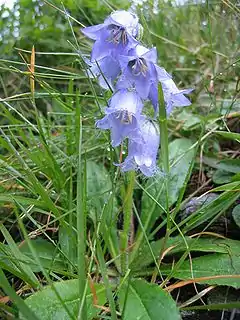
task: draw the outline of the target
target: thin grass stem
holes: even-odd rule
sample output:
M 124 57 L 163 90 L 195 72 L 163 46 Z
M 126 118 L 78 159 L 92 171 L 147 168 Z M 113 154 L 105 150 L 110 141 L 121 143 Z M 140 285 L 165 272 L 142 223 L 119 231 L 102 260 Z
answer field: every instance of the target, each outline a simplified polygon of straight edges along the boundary
M 86 273 L 85 255 L 86 247 L 86 214 L 84 209 L 83 188 L 82 188 L 84 181 L 83 182 L 82 161 L 82 126 L 80 106 L 77 106 L 76 111 L 76 125 L 80 124 L 78 128 L 79 135 L 78 146 L 77 154 L 78 152 L 78 162 L 77 185 L 77 239 L 78 257 L 77 261 L 78 267 L 79 291 L 80 303 L 79 310 L 78 319 L 83 319 L 83 320 L 87 319 L 87 313 L 86 308 L 85 297 Z

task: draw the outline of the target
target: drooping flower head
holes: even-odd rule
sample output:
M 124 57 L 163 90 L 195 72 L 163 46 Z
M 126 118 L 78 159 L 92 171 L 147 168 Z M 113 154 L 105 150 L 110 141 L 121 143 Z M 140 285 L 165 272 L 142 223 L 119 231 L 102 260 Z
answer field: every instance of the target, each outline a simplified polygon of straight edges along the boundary
M 140 124 L 142 139 L 141 143 L 130 139 L 129 138 L 128 149 L 128 155 L 123 163 L 119 164 L 123 172 L 133 170 L 139 169 L 143 174 L 149 177 L 154 175 L 157 171 L 157 167 L 156 163 L 157 153 L 159 148 L 160 138 L 159 131 L 157 125 L 153 122 L 149 120 L 143 115 L 140 120 Z
M 139 95 L 144 99 L 148 98 L 151 87 L 153 85 L 157 87 L 159 79 L 163 80 L 172 78 L 165 70 L 157 65 L 157 53 L 156 48 L 149 49 L 141 45 L 137 45 L 137 46 L 129 51 L 128 56 L 119 56 L 119 61 L 122 72 L 122 75 L 119 80 L 117 84 L 117 88 L 121 88 L 134 87 Z
M 114 12 L 101 24 L 89 27 L 83 28 L 82 31 L 85 35 L 95 41 L 92 51 L 91 57 L 91 61 L 93 62 L 106 56 L 110 55 L 116 58 L 120 54 L 126 54 L 132 48 L 138 44 L 138 42 L 136 39 L 139 33 L 140 26 L 138 18 L 136 15 L 128 11 L 123 10 L 119 10 Z
M 146 100 L 150 100 L 154 108 L 156 115 L 158 108 L 158 90 L 159 82 L 161 82 L 168 116 L 175 106 L 185 106 L 191 103 L 183 94 L 191 93 L 192 89 L 179 90 L 168 73 L 157 65 L 157 55 L 156 48 L 149 49 L 141 45 L 137 40 L 142 30 L 136 15 L 128 11 L 121 10 L 114 12 L 101 24 L 81 29 L 84 34 L 95 41 L 93 47 L 90 60 L 86 61 L 89 66 L 87 74 L 91 77 L 97 77 L 101 87 L 112 90 L 113 94 L 105 110 L 105 116 L 96 122 L 97 127 L 104 130 L 109 129 L 111 133 L 111 142 L 113 147 L 119 146 L 125 138 L 128 138 L 128 154 L 124 162 L 119 165 L 123 171 L 136 170 L 140 170 L 145 176 L 153 176 L 158 170 L 156 159 L 160 141 L 159 130 L 155 123 L 142 114 L 143 104 Z
M 130 138 L 134 141 L 141 141 L 141 136 L 139 128 L 139 121 L 143 105 L 142 101 L 135 91 L 130 91 L 126 89 L 121 89 L 115 93 L 109 101 L 109 106 L 105 110 L 105 117 L 100 120 L 96 122 L 96 126 L 101 129 L 111 129 L 111 136 L 112 146 L 115 147 L 121 144 L 121 143 L 126 137 Z

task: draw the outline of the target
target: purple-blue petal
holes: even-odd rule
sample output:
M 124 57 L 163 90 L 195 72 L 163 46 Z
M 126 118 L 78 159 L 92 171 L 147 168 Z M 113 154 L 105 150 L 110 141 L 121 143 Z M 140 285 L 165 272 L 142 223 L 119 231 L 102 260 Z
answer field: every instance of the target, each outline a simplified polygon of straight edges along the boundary
M 127 76 L 123 74 L 124 75 L 121 75 L 118 79 L 117 83 L 116 84 L 116 89 L 119 90 L 124 89 L 128 89 L 126 88 L 132 89 L 134 88 L 133 84 Z
M 121 89 L 114 94 L 110 100 L 109 103 L 110 108 L 109 108 L 105 111 L 108 113 L 112 113 L 112 112 L 125 110 L 131 114 L 140 115 L 141 112 L 143 107 L 143 104 L 138 94 L 134 91 L 130 91 L 126 89 Z
M 157 170 L 156 159 L 159 146 L 159 141 L 160 139 L 158 129 L 151 121 L 147 120 L 145 116 L 142 116 L 140 120 L 140 125 L 142 137 L 142 141 L 140 143 L 129 139 L 128 150 L 128 155 L 124 162 L 120 165 L 123 171 L 127 171 L 135 169 L 139 169 L 144 175 L 148 176 L 152 176 Z
M 122 164 L 120 164 L 122 172 L 126 172 L 134 170 L 138 167 L 137 166 L 134 160 L 135 159 L 129 158 L 128 160 L 128 156 Z
M 158 81 L 162 82 L 162 86 L 164 82 L 163 81 L 167 80 L 172 78 L 170 74 L 168 73 L 167 72 L 164 68 L 160 67 L 157 65 L 155 65 L 157 73 L 158 79 Z
M 101 119 L 97 121 L 96 122 L 96 127 L 100 129 L 107 130 L 105 129 L 110 129 L 110 125 L 109 121 L 108 116 L 106 116 Z
M 100 38 L 101 33 L 102 29 L 106 26 L 103 24 L 99 24 L 97 25 L 96 25 L 88 27 L 82 28 L 81 30 L 84 35 L 91 39 L 96 40 Z
M 109 87 L 113 89 L 113 83 L 114 81 L 118 76 L 120 72 L 120 68 L 118 60 L 115 59 L 110 56 L 107 56 L 95 62 L 96 63 L 88 62 L 89 66 L 90 64 L 90 69 L 88 70 L 88 74 L 91 78 L 93 77 L 97 77 L 99 81 L 99 85 L 103 88 L 109 90 Z
M 149 93 L 148 97 L 152 104 L 155 112 L 155 116 L 156 115 L 158 108 L 158 86 L 154 83 L 152 83 L 150 87 Z
M 183 106 L 187 106 L 191 105 L 191 101 L 181 93 L 177 93 L 177 94 L 172 95 L 173 106 L 179 107 Z
M 117 146 L 127 137 L 138 143 L 142 143 L 142 137 L 139 122 L 141 118 L 141 112 L 143 107 L 143 103 L 135 91 L 130 91 L 123 89 L 116 92 L 108 102 L 109 107 L 105 109 L 105 117 L 101 120 L 96 123 L 97 127 L 104 129 L 111 129 L 112 144 L 114 147 Z
M 139 21 L 138 17 L 134 14 L 128 11 L 122 10 L 117 10 L 119 11 L 114 11 L 106 20 L 105 18 L 104 24 L 113 24 L 119 26 L 125 27 L 127 31 L 131 36 L 136 37 L 138 32 L 138 25 L 139 25 L 138 21 Z
M 146 99 L 148 97 L 151 84 L 150 77 L 139 76 L 138 79 L 135 80 L 135 86 L 136 90 L 141 97 L 141 98 Z
M 107 43 L 100 41 L 102 40 L 97 40 L 94 44 L 92 49 L 91 56 L 91 61 L 94 62 L 103 58 L 110 55 L 111 51 L 111 45 L 110 45 L 106 42 Z
M 157 63 L 157 51 L 155 47 L 151 49 L 147 52 L 142 55 L 142 57 L 150 62 L 151 62 L 155 64 Z

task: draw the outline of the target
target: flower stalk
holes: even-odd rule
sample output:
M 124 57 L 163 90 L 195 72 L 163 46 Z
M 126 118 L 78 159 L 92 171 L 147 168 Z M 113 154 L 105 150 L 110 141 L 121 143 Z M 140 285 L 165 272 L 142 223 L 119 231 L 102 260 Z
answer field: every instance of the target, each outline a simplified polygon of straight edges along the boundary
M 160 131 L 161 139 L 161 155 L 162 165 L 165 177 L 164 181 L 165 191 L 165 208 L 167 216 L 167 227 L 166 232 L 161 250 L 158 263 L 158 268 L 155 269 L 152 276 L 151 282 L 155 283 L 159 268 L 162 259 L 163 253 L 165 249 L 165 245 L 169 236 L 170 227 L 171 219 L 170 221 L 169 198 L 169 175 L 170 171 L 169 158 L 168 136 L 167 119 L 167 112 L 165 104 L 163 91 L 162 86 L 160 83 L 158 88 L 159 108 L 159 117 L 158 115 Z
M 133 206 L 133 195 L 135 180 L 135 173 L 134 171 L 130 171 L 127 175 L 127 187 L 124 200 L 123 209 L 124 218 L 123 225 L 123 230 L 121 236 L 121 249 L 122 253 L 121 264 L 121 272 L 123 276 L 127 271 L 129 266 L 130 259 L 129 258 L 131 248 L 132 230 L 133 232 L 132 224 L 133 210 L 132 212 Z

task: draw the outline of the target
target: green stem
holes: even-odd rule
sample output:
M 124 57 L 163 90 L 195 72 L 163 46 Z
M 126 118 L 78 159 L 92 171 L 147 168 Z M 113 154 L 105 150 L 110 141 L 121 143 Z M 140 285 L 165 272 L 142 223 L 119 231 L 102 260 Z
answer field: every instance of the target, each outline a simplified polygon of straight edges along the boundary
M 160 128 L 161 146 L 161 154 L 164 172 L 167 176 L 168 175 L 170 170 L 169 163 L 169 158 L 168 139 L 168 138 L 167 117 L 163 92 L 161 84 L 159 84 L 158 94 L 159 100 L 159 124 Z M 167 178 L 166 181 L 168 180 Z
M 165 245 L 169 236 L 170 229 L 171 227 L 171 223 L 169 207 L 169 174 L 170 170 L 169 161 L 168 135 L 167 121 L 167 117 L 164 98 L 163 92 L 161 84 L 159 84 L 158 92 L 159 108 L 159 125 L 160 129 L 161 149 L 161 156 L 165 178 L 165 205 L 167 217 L 167 229 L 160 255 L 159 263 L 160 265 L 162 255 L 164 251 Z M 156 269 L 152 277 L 152 282 L 156 281 L 156 277 L 158 270 Z
M 169 171 L 170 173 L 169 158 L 168 138 L 167 117 L 164 98 L 161 84 L 159 84 L 158 94 L 159 100 L 159 125 L 160 129 L 161 149 L 161 157 L 163 165 L 164 174 L 166 175 L 165 183 L 166 205 L 165 205 L 167 216 L 167 230 L 169 229 L 171 220 L 170 221 L 169 208 Z
M 85 296 L 86 274 L 85 254 L 86 248 L 86 217 L 84 207 L 84 201 L 83 185 L 82 160 L 81 156 L 82 152 L 82 125 L 80 111 L 80 106 L 76 112 L 77 126 L 79 125 L 78 130 L 79 134 L 78 147 L 78 163 L 77 186 L 77 232 L 78 264 L 79 294 L 80 302 L 78 319 L 83 319 L 83 320 L 87 319 L 86 305 Z
M 165 104 L 162 87 L 160 83 L 158 89 L 159 112 L 159 125 L 160 129 L 161 147 L 161 155 L 163 167 L 164 174 L 166 175 L 165 183 L 166 205 L 165 205 L 167 216 L 167 233 L 168 233 L 171 223 L 169 208 L 169 174 L 170 170 L 169 161 L 168 137 L 167 119 L 167 115 L 166 111 Z
M 129 265 L 129 241 L 131 234 L 132 214 L 133 198 L 133 194 L 135 179 L 135 173 L 134 171 L 130 171 L 127 176 L 128 180 L 127 178 L 128 183 L 127 190 L 125 195 L 123 211 L 124 215 L 124 219 L 123 230 L 121 237 L 121 247 L 122 251 L 121 268 L 122 274 L 125 274 L 128 269 Z

